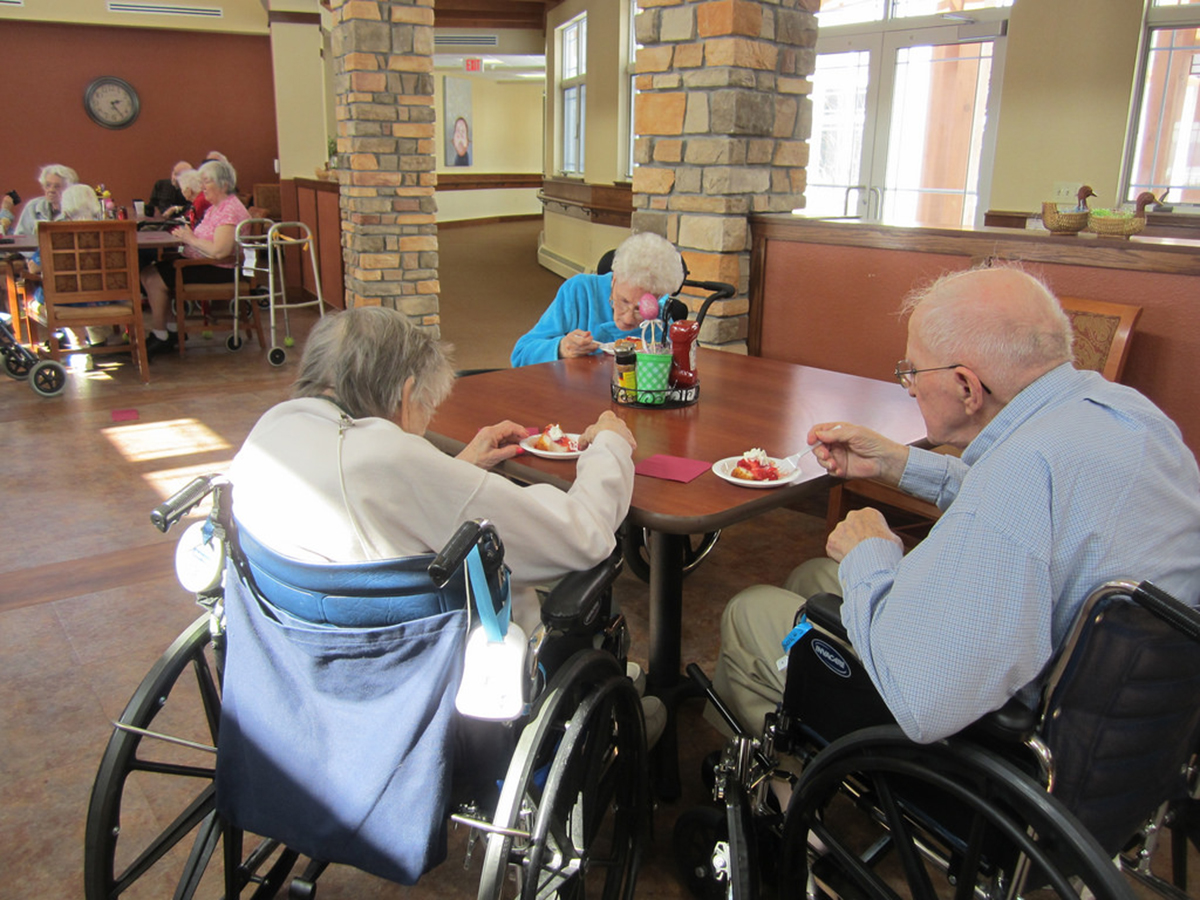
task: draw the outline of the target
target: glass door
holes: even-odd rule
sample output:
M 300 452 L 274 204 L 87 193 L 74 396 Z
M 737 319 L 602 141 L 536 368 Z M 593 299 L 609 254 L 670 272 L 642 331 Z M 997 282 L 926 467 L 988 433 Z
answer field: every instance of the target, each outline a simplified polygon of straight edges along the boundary
M 1003 22 L 981 28 L 977 25 L 898 30 L 819 40 L 817 65 L 813 78 L 813 125 L 805 216 L 850 217 L 889 224 L 964 227 L 980 224 L 987 199 L 979 197 L 991 168 L 995 115 L 988 115 L 997 99 L 991 85 L 1000 83 L 997 58 L 1002 56 Z

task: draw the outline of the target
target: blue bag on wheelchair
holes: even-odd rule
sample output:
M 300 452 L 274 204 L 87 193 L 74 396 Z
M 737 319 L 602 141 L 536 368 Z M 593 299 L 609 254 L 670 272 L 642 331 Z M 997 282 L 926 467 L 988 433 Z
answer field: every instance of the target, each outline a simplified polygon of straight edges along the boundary
M 457 726 L 454 699 L 462 673 L 467 612 L 429 594 L 433 589 L 422 569 L 388 574 L 388 564 L 427 562 L 417 558 L 362 565 L 373 606 L 396 616 L 418 610 L 418 617 L 392 624 L 334 625 L 306 620 L 294 612 L 321 609 L 324 619 L 341 617 L 345 604 L 327 604 L 264 589 L 261 593 L 285 600 L 286 608 L 256 594 L 238 576 L 232 562 L 226 572 L 227 651 L 217 758 L 217 810 L 243 830 L 275 839 L 312 858 L 346 864 L 403 884 L 411 884 L 446 857 L 446 823 Z M 394 601 L 396 583 L 410 585 L 399 601 Z M 272 579 L 256 564 L 255 583 Z

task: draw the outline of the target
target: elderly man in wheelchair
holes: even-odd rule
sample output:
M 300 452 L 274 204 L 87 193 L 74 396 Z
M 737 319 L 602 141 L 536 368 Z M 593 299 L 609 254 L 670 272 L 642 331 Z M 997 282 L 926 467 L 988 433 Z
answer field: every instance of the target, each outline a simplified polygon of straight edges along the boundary
M 234 462 L 230 477 L 199 477 L 156 510 L 151 519 L 164 532 L 211 495 L 210 515 L 186 529 L 176 559 L 181 580 L 207 610 L 153 666 L 117 722 L 96 778 L 86 827 L 85 886 L 88 900 L 121 896 L 273 897 L 290 879 L 289 897 L 314 897 L 317 878 L 329 863 L 341 863 L 409 885 L 447 856 L 447 819 L 469 826 L 468 860 L 482 835 L 479 897 L 541 897 L 600 890 L 606 898 L 631 898 L 650 811 L 644 706 L 624 666 L 629 634 L 612 603 L 611 585 L 622 565 L 615 537 L 632 490 L 632 434 L 610 413 L 587 431 L 576 487 L 567 493 L 545 486 L 521 487 L 483 470 L 513 452 L 523 432 L 510 422 L 484 429 L 457 459 L 446 458 L 421 436 L 451 380 L 445 352 L 396 311 L 366 307 L 323 319 L 310 334 L 294 396 L 262 417 Z M 531 599 L 517 596 L 537 581 L 556 582 Z M 291 878 L 301 855 L 310 862 Z
M 726 809 L 687 813 L 676 826 L 677 856 L 684 879 L 701 895 L 754 897 L 765 878 L 783 895 L 914 896 L 1023 896 L 1041 888 L 1062 896 L 1130 896 L 1112 860 L 1117 854 L 1146 878 L 1158 828 L 1179 825 L 1196 793 L 1200 722 L 1200 473 L 1173 423 L 1137 392 L 1072 368 L 1070 326 L 1046 286 L 1019 270 L 998 267 L 948 275 L 909 300 L 908 358 L 897 365 L 897 378 L 920 403 L 930 441 L 959 447 L 962 459 L 903 446 L 850 423 L 818 424 L 809 435 L 817 457 L 834 476 L 877 478 L 936 503 L 944 512 L 926 539 L 908 553 L 876 509 L 853 511 L 828 537 L 830 559 L 809 561 L 794 572 L 785 589 L 760 586 L 739 593 L 726 609 L 714 686 L 692 669 L 732 737 L 714 771 L 714 793 Z M 864 821 L 845 821 L 856 808 Z

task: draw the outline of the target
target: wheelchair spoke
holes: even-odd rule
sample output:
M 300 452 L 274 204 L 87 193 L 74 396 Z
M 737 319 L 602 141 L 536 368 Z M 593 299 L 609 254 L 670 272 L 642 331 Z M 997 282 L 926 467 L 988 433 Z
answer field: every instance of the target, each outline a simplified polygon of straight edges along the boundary
M 221 835 L 221 824 L 214 809 L 203 821 L 195 839 L 181 878 L 174 896 L 174 900 L 192 900 L 199 885 Z
M 907 877 L 908 886 L 914 897 L 920 900 L 936 900 L 936 894 L 924 862 L 917 851 L 905 816 L 902 812 L 886 777 L 875 776 L 872 781 L 896 849 Z
M 144 874 L 201 822 L 212 816 L 215 806 L 215 789 L 210 783 L 181 814 L 155 838 L 116 880 L 113 895 L 119 895 Z

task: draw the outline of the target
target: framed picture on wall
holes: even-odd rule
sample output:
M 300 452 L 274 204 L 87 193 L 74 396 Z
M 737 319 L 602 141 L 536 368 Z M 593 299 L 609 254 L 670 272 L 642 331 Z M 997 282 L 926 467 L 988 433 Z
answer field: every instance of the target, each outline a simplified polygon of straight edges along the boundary
M 473 151 L 472 124 L 472 86 L 470 80 L 445 76 L 443 88 L 444 108 L 444 124 L 445 164 L 449 166 L 468 167 L 472 165 Z

